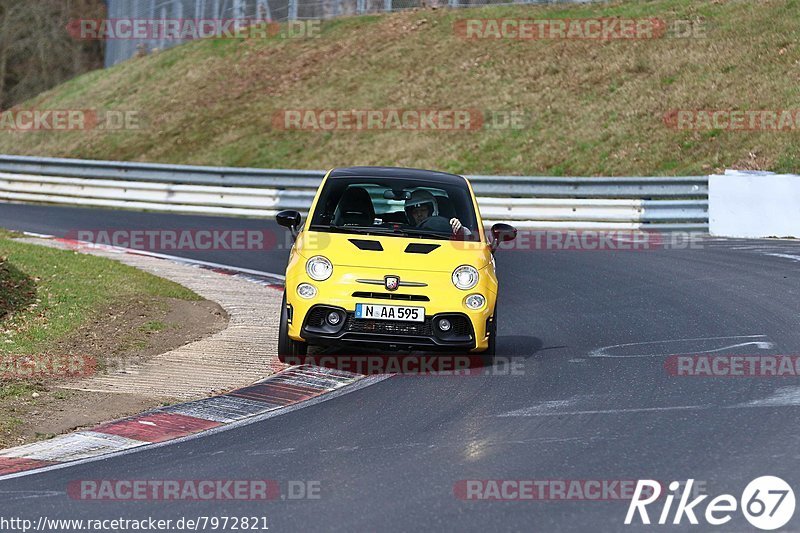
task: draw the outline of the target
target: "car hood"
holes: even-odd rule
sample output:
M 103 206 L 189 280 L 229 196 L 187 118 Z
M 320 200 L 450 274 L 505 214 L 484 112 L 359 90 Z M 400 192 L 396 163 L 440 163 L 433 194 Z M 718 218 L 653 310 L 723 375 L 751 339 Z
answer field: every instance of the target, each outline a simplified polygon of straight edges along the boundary
M 441 272 L 451 272 L 460 265 L 468 264 L 479 270 L 491 263 L 491 253 L 487 244 L 483 242 L 427 239 L 400 237 L 321 232 L 306 230 L 299 234 L 295 244 L 295 251 L 307 259 L 316 255 L 324 255 L 336 266 Z

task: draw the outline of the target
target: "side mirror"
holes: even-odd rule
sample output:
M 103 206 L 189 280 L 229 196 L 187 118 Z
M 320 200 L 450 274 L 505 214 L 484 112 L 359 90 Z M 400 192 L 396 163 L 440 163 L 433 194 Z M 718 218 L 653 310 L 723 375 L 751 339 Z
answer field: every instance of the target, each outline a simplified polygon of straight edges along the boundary
M 503 223 L 494 224 L 491 229 L 493 240 L 491 244 L 491 250 L 493 254 L 501 243 L 511 241 L 515 239 L 517 235 L 517 229 L 510 225 Z
M 276 214 L 276 220 L 279 225 L 288 228 L 292 231 L 293 236 L 297 236 L 297 229 L 301 223 L 301 214 L 295 210 L 284 210 Z

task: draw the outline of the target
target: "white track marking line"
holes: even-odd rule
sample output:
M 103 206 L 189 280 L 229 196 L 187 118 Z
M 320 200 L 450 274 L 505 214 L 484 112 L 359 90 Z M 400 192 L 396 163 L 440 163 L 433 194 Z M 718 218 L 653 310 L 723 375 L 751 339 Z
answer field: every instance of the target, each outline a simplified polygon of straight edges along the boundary
M 690 410 L 707 410 L 716 408 L 721 409 L 775 408 L 796 407 L 800 406 L 800 387 L 797 390 L 780 395 L 776 394 L 768 398 L 734 405 L 724 406 L 703 405 L 673 406 L 641 408 L 626 408 L 599 410 L 536 412 L 525 413 L 526 408 L 497 415 L 489 415 L 493 418 L 534 417 L 565 416 L 614 414 L 621 414 L 645 412 L 656 412 Z
M 766 398 L 751 401 L 736 405 L 735 407 L 785 407 L 800 406 L 800 387 L 795 386 L 777 388 L 773 394 Z
M 781 253 L 765 253 L 761 254 L 764 255 L 782 258 L 787 259 L 789 259 L 796 262 L 800 262 L 800 255 L 796 255 Z
M 498 416 L 503 417 L 526 416 L 536 416 L 539 414 L 547 414 L 556 413 L 559 408 L 570 407 L 574 406 L 578 402 L 578 398 L 573 397 L 565 400 L 554 400 L 544 401 L 532 406 L 508 412 Z
M 42 490 L 40 491 L 26 490 L 22 491 L 0 491 L 0 496 L 3 496 L 3 501 L 6 503 L 10 501 L 49 497 L 55 497 L 53 496 L 63 497 L 67 493 L 63 491 Z
M 653 341 L 629 343 L 618 344 L 601 347 L 593 350 L 589 352 L 588 356 L 598 358 L 630 358 L 653 357 L 660 357 L 685 354 L 687 351 L 671 353 L 620 355 L 605 354 L 605 351 L 613 348 L 617 348 L 633 346 L 644 346 L 657 344 L 682 343 L 700 341 L 726 340 L 735 339 L 748 339 L 767 338 L 767 335 L 739 335 L 737 336 L 707 337 L 680 339 L 673 339 Z M 688 350 L 692 353 L 712 353 L 749 345 L 754 345 L 758 348 L 763 350 L 772 349 L 775 344 L 769 341 L 750 341 L 748 342 L 738 343 L 711 350 Z
M 201 265 L 214 268 L 219 268 L 238 272 L 242 273 L 275 278 L 285 282 L 285 276 L 279 274 L 239 267 L 199 260 L 157 253 L 134 250 L 126 250 L 126 253 L 130 253 L 136 255 L 141 255 L 170 260 L 183 263 Z
M 651 412 L 681 410 L 703 410 L 712 407 L 708 405 L 693 405 L 689 406 L 677 406 L 661 407 L 639 408 L 627 408 L 600 410 L 564 411 L 536 412 L 527 412 L 532 408 L 525 408 L 494 416 L 499 418 L 510 417 L 529 417 L 552 416 L 567 416 L 584 415 L 607 414 L 619 414 L 643 412 Z M 539 407 L 534 406 L 533 410 Z

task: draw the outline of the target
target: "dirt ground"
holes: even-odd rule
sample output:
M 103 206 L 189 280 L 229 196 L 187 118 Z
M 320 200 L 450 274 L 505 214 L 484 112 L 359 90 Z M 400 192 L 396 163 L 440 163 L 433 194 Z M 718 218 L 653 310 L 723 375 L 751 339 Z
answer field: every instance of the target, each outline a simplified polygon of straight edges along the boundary
M 54 352 L 65 354 L 77 354 L 91 357 L 98 361 L 98 371 L 111 370 L 139 362 L 218 332 L 227 326 L 228 318 L 224 310 L 213 301 L 192 301 L 148 296 L 131 301 L 110 303 L 98 316 L 58 343 Z M 17 446 L 109 420 L 134 414 L 150 408 L 172 403 L 173 399 L 124 394 L 113 394 L 62 389 L 63 381 L 27 383 L 19 393 L 0 398 L 0 447 Z

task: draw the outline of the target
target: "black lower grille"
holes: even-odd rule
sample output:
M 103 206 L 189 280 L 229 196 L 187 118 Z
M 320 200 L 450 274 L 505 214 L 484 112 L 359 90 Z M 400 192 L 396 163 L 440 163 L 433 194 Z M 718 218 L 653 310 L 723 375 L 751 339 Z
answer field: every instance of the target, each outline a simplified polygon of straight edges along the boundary
M 366 319 L 356 319 L 351 312 L 348 316 L 345 326 L 344 331 L 355 333 L 366 333 L 395 335 L 432 336 L 430 319 L 428 318 L 423 322 L 386 321 Z
M 472 336 L 472 330 L 471 325 L 466 317 L 457 315 L 450 315 L 445 317 L 449 320 L 451 324 L 451 328 L 450 333 L 454 336 Z
M 327 308 L 321 307 L 313 307 L 308 314 L 307 323 L 308 326 L 317 327 L 321 327 L 325 324 L 325 320 L 326 316 L 331 310 Z

